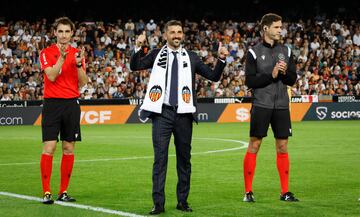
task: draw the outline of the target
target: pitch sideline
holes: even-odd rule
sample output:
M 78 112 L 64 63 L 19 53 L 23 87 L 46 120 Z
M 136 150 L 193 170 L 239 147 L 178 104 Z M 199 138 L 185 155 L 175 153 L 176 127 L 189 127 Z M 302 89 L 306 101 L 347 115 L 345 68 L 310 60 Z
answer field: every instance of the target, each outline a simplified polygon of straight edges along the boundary
M 121 211 L 108 209 L 100 207 L 96 207 L 74 203 L 69 203 L 58 201 L 56 201 L 53 203 L 62 206 L 73 207 L 75 208 L 89 210 L 99 212 L 116 215 L 127 217 L 145 217 L 145 216 L 132 213 L 125 212 Z M 24 195 L 17 194 L 6 192 L 0 192 L 0 195 L 16 198 L 28 200 L 33 201 L 42 202 L 42 199 L 40 198 Z

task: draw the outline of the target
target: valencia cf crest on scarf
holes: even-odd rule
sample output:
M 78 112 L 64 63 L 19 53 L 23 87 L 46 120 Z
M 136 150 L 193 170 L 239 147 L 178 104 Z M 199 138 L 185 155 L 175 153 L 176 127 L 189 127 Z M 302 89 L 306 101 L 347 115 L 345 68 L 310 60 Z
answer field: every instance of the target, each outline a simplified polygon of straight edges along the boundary
M 152 87 L 149 92 L 149 97 L 152 102 L 155 102 L 160 99 L 160 98 L 162 94 L 162 88 L 158 85 L 156 85 Z
M 182 98 L 185 103 L 190 103 L 191 92 L 188 86 L 184 86 L 182 90 Z

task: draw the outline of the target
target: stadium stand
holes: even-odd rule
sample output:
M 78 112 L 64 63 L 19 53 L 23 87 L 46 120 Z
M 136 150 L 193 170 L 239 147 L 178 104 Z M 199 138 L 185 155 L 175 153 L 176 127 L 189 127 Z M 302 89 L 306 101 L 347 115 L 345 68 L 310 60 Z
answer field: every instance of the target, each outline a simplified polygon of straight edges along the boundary
M 360 24 L 355 20 L 329 19 L 323 16 L 317 16 L 309 20 L 283 21 L 284 27 L 282 32 L 283 43 L 290 47 L 296 61 L 298 79 L 296 83 L 291 89 L 292 95 L 360 95 L 360 69 L 359 65 L 360 49 Z M 86 49 L 86 58 L 87 72 L 90 79 L 87 85 L 81 89 L 81 99 L 140 98 L 144 96 L 149 77 L 149 71 L 130 71 L 129 60 L 136 36 L 146 30 L 148 44 L 144 48 L 147 53 L 153 48 L 162 46 L 164 42 L 161 36 L 164 20 L 129 19 L 125 21 L 119 19 L 115 22 L 76 22 L 77 30 L 73 36 L 72 46 Z M 185 36 L 184 46 L 194 51 L 211 67 L 215 65 L 217 51 L 219 42 L 228 47 L 230 55 L 226 60 L 228 64 L 220 82 L 212 83 L 200 77 L 196 77 L 197 97 L 215 97 L 252 96 L 244 82 L 245 54 L 249 48 L 260 41 L 259 21 L 249 22 L 238 20 L 217 21 L 204 19 L 198 22 L 183 20 Z M 43 96 L 43 75 L 40 70 L 39 55 L 40 51 L 54 42 L 52 22 L 44 18 L 33 22 L 24 20 L 0 22 L 0 100 L 41 100 Z

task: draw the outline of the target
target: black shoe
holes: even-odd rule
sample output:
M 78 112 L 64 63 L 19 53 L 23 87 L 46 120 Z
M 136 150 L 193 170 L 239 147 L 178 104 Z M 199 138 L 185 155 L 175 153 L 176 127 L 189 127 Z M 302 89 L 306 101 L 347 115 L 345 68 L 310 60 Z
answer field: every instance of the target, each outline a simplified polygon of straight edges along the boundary
M 243 199 L 244 202 L 255 202 L 255 197 L 254 199 L 253 192 L 251 191 L 246 193 L 245 194 L 245 195 Z
M 152 209 L 149 213 L 151 215 L 157 215 L 161 213 L 165 212 L 165 210 L 163 206 L 158 205 L 154 205 Z
M 42 203 L 45 204 L 53 204 L 54 202 L 53 197 L 52 199 L 52 194 L 50 192 L 46 192 L 44 195 Z
M 296 202 L 300 201 L 296 198 L 295 198 L 294 194 L 290 192 L 287 192 L 282 195 L 280 195 L 280 200 L 285 201 L 292 202 Z
M 193 211 L 192 208 L 190 208 L 187 202 L 179 202 L 176 207 L 176 209 L 186 212 L 191 212 Z
M 70 202 L 75 202 L 76 200 L 77 199 L 73 198 L 69 195 L 68 195 L 66 191 L 64 192 L 58 196 L 57 201 Z

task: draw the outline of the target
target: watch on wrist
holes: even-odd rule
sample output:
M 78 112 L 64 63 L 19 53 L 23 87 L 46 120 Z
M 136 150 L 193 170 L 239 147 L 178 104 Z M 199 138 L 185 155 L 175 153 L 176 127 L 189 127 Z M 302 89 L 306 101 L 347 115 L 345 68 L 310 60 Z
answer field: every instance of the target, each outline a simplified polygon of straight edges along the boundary
M 77 65 L 76 63 L 77 68 L 78 68 L 82 67 L 82 63 L 78 63 Z

